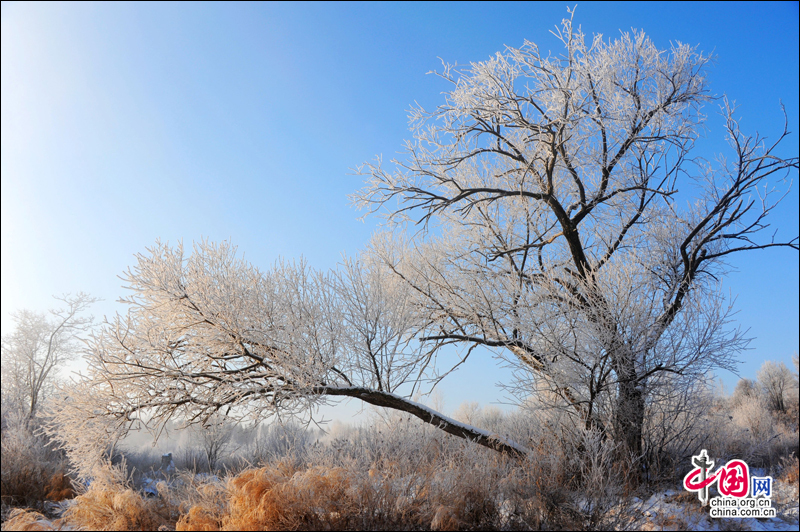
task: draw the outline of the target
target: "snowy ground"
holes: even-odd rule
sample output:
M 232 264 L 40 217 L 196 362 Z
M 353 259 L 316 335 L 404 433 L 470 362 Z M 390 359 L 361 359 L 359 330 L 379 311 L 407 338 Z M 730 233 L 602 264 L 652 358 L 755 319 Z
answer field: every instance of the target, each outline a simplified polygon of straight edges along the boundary
M 772 507 L 776 508 L 778 515 L 775 519 L 759 519 L 709 518 L 709 509 L 701 506 L 696 494 L 685 491 L 668 490 L 654 495 L 643 504 L 643 521 L 640 526 L 640 530 L 685 530 L 708 531 L 744 530 L 763 531 L 798 531 L 798 488 L 776 480 L 773 487 Z

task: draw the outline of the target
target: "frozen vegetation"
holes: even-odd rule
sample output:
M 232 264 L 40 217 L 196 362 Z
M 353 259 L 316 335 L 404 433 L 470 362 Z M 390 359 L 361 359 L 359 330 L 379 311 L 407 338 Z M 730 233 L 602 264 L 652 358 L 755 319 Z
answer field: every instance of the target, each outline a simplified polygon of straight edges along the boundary
M 170 430 L 171 436 L 154 449 L 142 438 L 132 438 L 107 453 L 110 465 L 99 468 L 89 483 L 72 482 L 63 474 L 70 468 L 64 455 L 45 448 L 46 438 L 4 410 L 2 444 L 3 530 L 95 529 L 114 530 L 232 530 L 251 529 L 294 530 L 413 529 L 426 530 L 621 529 L 788 530 L 798 527 L 797 388 L 793 379 L 782 392 L 784 410 L 774 410 L 768 379 L 776 374 L 769 362 L 759 375 L 761 381 L 742 380 L 729 397 L 706 389 L 704 417 L 673 441 L 660 429 L 648 434 L 647 447 L 660 445 L 658 467 L 645 472 L 623 469 L 615 460 L 614 443 L 600 439 L 596 432 L 577 430 L 565 423 L 561 412 L 521 409 L 510 413 L 474 404 L 462 404 L 451 416 L 455 423 L 474 424 L 529 447 L 531 452 L 521 460 L 446 434 L 412 416 L 375 410 L 368 421 L 352 426 L 337 422 L 325 432 L 293 422 L 263 424 L 256 428 L 221 424 L 202 433 L 198 430 Z M 773 503 L 780 515 L 774 520 L 711 519 L 694 494 L 682 490 L 681 480 L 691 467 L 685 441 L 710 449 L 717 461 L 739 458 L 777 478 Z M 162 456 L 171 451 L 171 462 Z
M 706 78 L 712 57 L 676 41 L 662 51 L 641 31 L 588 38 L 569 17 L 552 33 L 564 49 L 553 55 L 530 41 L 467 67 L 444 64 L 439 76 L 450 88 L 438 108 L 410 110 L 413 139 L 405 145 L 405 159 L 360 166 L 366 186 L 351 197 L 358 208 L 386 214 L 386 223 L 362 251 L 325 272 L 300 261 L 280 261 L 264 271 L 240 258 L 232 242 L 196 242 L 189 248 L 156 242 L 123 274 L 129 311 L 98 326 L 78 315 L 95 300 L 81 293 L 50 319 L 19 313 L 17 332 L 3 339 L 2 494 L 4 529 L 209 530 L 483 530 L 730 529 L 797 528 L 798 468 L 798 370 L 767 362 L 754 381 L 742 380 L 730 396 L 712 389 L 715 370 L 733 370 L 748 341 L 719 285 L 733 254 L 775 247 L 797 253 L 798 238 L 779 239 L 769 223 L 781 199 L 780 186 L 798 171 L 798 156 L 780 157 L 787 128 L 770 139 L 741 131 L 735 105 L 720 99 L 728 155 L 703 159 L 694 142 L 706 130 L 704 105 L 714 100 Z M 701 448 L 718 464 L 736 458 L 777 479 L 772 497 L 780 517 L 767 521 L 713 520 L 681 483 Z M 412 398 L 432 390 L 471 356 L 509 364 L 514 376 L 501 385 L 520 405 L 512 414 L 467 404 L 449 415 Z M 355 399 L 376 410 L 371 421 L 321 432 L 289 421 L 341 398 Z M 88 367 L 79 379 L 59 388 L 53 380 L 57 365 L 77 354 L 79 344 Z M 165 447 L 149 453 L 131 438 L 141 426 Z M 174 446 L 163 439 L 178 426 L 185 439 Z M 452 346 L 460 356 L 444 356 Z

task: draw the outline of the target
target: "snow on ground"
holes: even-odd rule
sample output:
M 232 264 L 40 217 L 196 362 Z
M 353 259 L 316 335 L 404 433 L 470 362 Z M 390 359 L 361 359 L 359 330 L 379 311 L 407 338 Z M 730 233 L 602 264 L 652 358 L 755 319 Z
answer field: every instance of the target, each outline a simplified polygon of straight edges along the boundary
M 643 519 L 638 528 L 642 530 L 685 530 L 708 531 L 744 530 L 761 531 L 798 531 L 798 487 L 775 479 L 773 487 L 772 507 L 777 509 L 777 517 L 773 519 L 735 518 L 710 518 L 708 507 L 703 508 L 695 493 L 685 491 L 667 490 L 653 495 L 643 505 Z

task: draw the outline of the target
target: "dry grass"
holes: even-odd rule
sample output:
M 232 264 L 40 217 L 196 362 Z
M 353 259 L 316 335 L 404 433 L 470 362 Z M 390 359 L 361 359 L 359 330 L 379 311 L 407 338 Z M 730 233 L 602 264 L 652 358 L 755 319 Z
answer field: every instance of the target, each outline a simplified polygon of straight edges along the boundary
M 75 491 L 69 478 L 63 470 L 55 472 L 45 486 L 45 499 L 52 501 L 60 501 L 73 498 L 75 495 Z
M 53 449 L 48 438 L 39 433 L 37 423 L 33 421 L 27 422 L 23 419 L 11 416 L 3 430 L 0 445 L 2 456 L 2 470 L 0 476 L 0 491 L 3 503 L 12 506 L 37 506 L 45 499 L 60 500 L 73 496 L 71 482 L 65 475 L 67 463 L 63 453 Z
M 351 481 L 343 468 L 312 467 L 306 470 L 293 472 L 289 466 L 280 464 L 276 466 L 244 472 L 229 482 L 230 500 L 230 514 L 225 523 L 225 530 L 260 530 L 264 529 L 305 530 L 341 529 L 355 509 L 348 490 Z
M 283 462 L 270 467 L 246 470 L 228 481 L 227 492 L 227 513 L 221 516 L 216 506 L 194 506 L 177 523 L 176 530 L 334 530 L 347 528 L 346 523 L 356 509 L 349 493 L 350 479 L 343 468 L 312 467 L 306 470 L 297 470 L 289 463 Z
M 4 502 L 12 506 L 34 506 L 45 500 L 61 500 L 74 496 L 70 480 L 65 474 L 63 463 L 49 460 L 39 460 L 35 453 L 9 451 L 4 442 L 2 461 L 3 465 L 0 486 L 0 493 Z
M 229 472 L 227 479 L 184 471 L 158 486 L 158 496 L 148 498 L 134 488 L 123 463 L 95 474 L 91 487 L 75 499 L 60 521 L 51 522 L 34 512 L 14 512 L 4 529 L 45 529 L 62 525 L 73 529 L 146 530 L 162 528 L 182 530 L 485 530 L 566 529 L 570 530 L 627 529 L 641 525 L 642 505 L 652 492 L 645 493 L 638 464 L 619 460 L 619 449 L 595 432 L 571 429 L 554 418 L 547 423 L 521 415 L 517 417 L 495 415 L 495 426 L 534 451 L 523 463 L 459 439 L 445 436 L 438 429 L 392 414 L 369 425 L 336 430 L 317 443 L 297 430 L 271 430 L 256 446 L 253 456 L 237 456 L 238 461 L 260 465 Z M 758 406 L 741 400 L 737 416 L 716 416 L 710 430 L 719 441 L 712 446 L 723 454 L 745 452 L 768 463 L 787 448 L 781 426 L 764 428 L 768 443 L 754 447 L 749 432 L 735 422 L 757 423 Z M 4 490 L 7 477 L 21 485 L 38 483 L 37 495 L 54 500 L 70 497 L 72 487 L 61 469 L 50 468 L 41 477 L 30 461 L 14 458 L 25 449 L 15 444 L 10 475 L 6 475 L 7 439 L 3 458 Z M 771 471 L 794 490 L 783 498 L 796 499 L 799 472 L 797 458 L 783 459 Z M 645 526 L 678 530 L 691 525 L 687 516 L 649 519 Z M 694 502 L 694 494 L 680 493 L 669 503 Z M 688 461 L 677 455 L 669 459 L 685 467 Z M 671 477 L 655 478 L 667 485 Z M 649 478 L 653 489 L 663 489 Z M 481 415 L 474 408 L 466 414 Z
M 182 515 L 176 525 L 176 530 L 181 531 L 217 531 L 222 530 L 222 521 L 223 517 L 200 506 L 194 506 L 189 510 L 188 514 Z
M 800 484 L 800 460 L 795 456 L 782 459 L 782 473 L 779 479 L 787 484 L 796 486 Z
M 46 491 L 41 479 L 50 477 L 52 473 L 48 465 L 36 464 L 6 464 L 5 458 L 3 462 L 1 492 L 3 500 L 8 504 L 14 506 L 30 506 L 46 498 Z
M 41 531 L 60 530 L 59 524 L 52 522 L 39 512 L 27 509 L 15 509 L 11 511 L 8 519 L 3 524 L 3 530 L 12 531 Z
M 257 469 L 246 470 L 228 480 L 225 489 L 217 488 L 214 493 L 216 500 L 208 498 L 192 506 L 180 517 L 176 530 L 391 530 L 395 529 L 448 530 L 479 530 L 547 528 L 567 529 L 604 528 L 610 525 L 623 525 L 628 521 L 620 512 L 620 497 L 603 494 L 604 499 L 592 498 L 593 492 L 610 486 L 582 486 L 580 494 L 569 489 L 566 464 L 555 459 L 523 464 L 466 445 L 456 451 L 445 453 L 429 463 L 419 463 L 414 469 L 402 469 L 392 460 L 363 471 L 353 462 L 348 468 L 333 464 L 300 466 L 288 460 Z
M 127 485 L 119 471 L 109 467 L 100 476 L 96 477 L 87 491 L 75 498 L 74 503 L 64 513 L 64 521 L 72 526 L 88 530 L 157 530 L 161 525 L 169 526 L 175 521 L 171 510 L 162 498 L 148 499 Z
M 11 506 L 34 506 L 45 500 L 58 501 L 71 498 L 75 495 L 70 479 L 66 476 L 63 470 L 53 471 L 52 464 L 29 464 L 24 465 L 8 464 L 4 460 L 2 479 L 2 499 Z M 49 479 L 45 483 L 42 479 Z
M 523 463 L 458 439 L 443 437 L 437 430 L 406 420 L 393 418 L 339 434 L 325 444 L 299 452 L 285 452 L 283 457 L 259 468 L 248 469 L 215 484 L 201 486 L 181 497 L 193 501 L 182 508 L 177 530 L 381 530 L 412 529 L 427 530 L 622 529 L 631 526 L 629 472 L 610 466 L 615 458 L 615 448 L 591 433 L 580 436 L 580 441 L 570 443 L 564 438 L 539 435 L 534 455 Z
M 82 528 L 93 530 L 156 530 L 160 525 L 168 523 L 169 519 L 162 517 L 155 503 L 144 499 L 140 494 L 130 489 L 126 489 L 119 491 L 105 487 L 97 487 L 91 489 L 86 493 L 76 498 L 76 504 L 67 510 L 65 518 L 68 522 L 76 524 Z

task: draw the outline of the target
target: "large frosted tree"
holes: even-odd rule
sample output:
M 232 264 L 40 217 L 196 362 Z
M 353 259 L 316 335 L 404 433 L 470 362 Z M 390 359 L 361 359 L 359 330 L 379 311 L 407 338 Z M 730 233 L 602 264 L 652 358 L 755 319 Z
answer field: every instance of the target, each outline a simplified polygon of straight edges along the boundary
M 389 266 L 416 291 L 424 341 L 489 347 L 504 353 L 520 370 L 524 386 L 514 388 L 524 395 L 536 391 L 575 416 L 575 422 L 614 439 L 629 453 L 641 457 L 643 429 L 649 399 L 665 405 L 715 368 L 732 368 L 736 353 L 747 344 L 739 332 L 727 327 L 730 310 L 717 292 L 719 278 L 727 271 L 723 260 L 733 253 L 781 246 L 798 250 L 797 237 L 780 239 L 766 221 L 781 197 L 774 196 L 773 186 L 798 167 L 798 157 L 780 158 L 776 148 L 789 132 L 784 129 L 772 143 L 742 133 L 727 98 L 721 101 L 730 153 L 709 163 L 692 153 L 705 121 L 700 109 L 712 99 L 705 79 L 709 57 L 682 43 L 660 51 L 642 31 L 627 33 L 609 43 L 597 35 L 590 41 L 567 19 L 555 34 L 564 46 L 562 54 L 544 56 L 537 45 L 529 42 L 462 69 L 446 65 L 439 75 L 452 85 L 443 104 L 431 112 L 415 107 L 410 115 L 415 138 L 406 144 L 407 157 L 386 168 L 378 161 L 360 168 L 369 185 L 354 197 L 359 207 L 386 212 L 398 231 L 422 226 L 397 254 L 398 238 L 384 240 L 374 247 Z
M 599 35 L 590 41 L 566 19 L 557 34 L 565 49 L 559 56 L 543 56 L 533 42 L 460 70 L 446 65 L 440 75 L 452 85 L 443 104 L 431 112 L 412 110 L 414 139 L 406 145 L 407 157 L 386 168 L 379 162 L 362 167 L 369 183 L 354 198 L 359 206 L 388 213 L 393 231 L 376 236 L 368 250 L 332 273 L 315 272 L 303 264 L 281 263 L 265 273 L 237 259 L 231 246 L 199 243 L 191 254 L 159 243 L 127 273 L 130 312 L 110 323 L 91 341 L 88 378 L 75 388 L 61 419 L 72 431 L 66 439 L 76 455 L 87 451 L 78 436 L 119 433 L 134 419 L 157 425 L 176 415 L 191 422 L 205 422 L 217 414 L 256 418 L 301 411 L 330 397 L 354 397 L 371 404 L 406 411 L 455 435 L 520 456 L 526 448 L 475 427 L 464 426 L 407 398 L 416 386 L 448 371 L 437 366 L 437 353 L 448 344 L 460 345 L 464 358 L 482 345 L 517 365 L 519 380 L 508 385 L 523 396 L 534 394 L 563 409 L 579 427 L 600 432 L 629 454 L 641 456 L 644 418 L 648 404 L 667 405 L 715 367 L 730 367 L 746 340 L 728 325 L 730 310 L 717 292 L 717 279 L 725 272 L 724 257 L 736 252 L 779 246 L 797 249 L 797 239 L 779 239 L 765 229 L 775 202 L 764 188 L 798 167 L 798 158 L 780 158 L 774 144 L 741 133 L 727 100 L 722 102 L 731 157 L 705 163 L 691 154 L 703 121 L 700 108 L 712 100 L 704 77 L 709 58 L 680 43 L 662 52 L 640 31 L 606 42 Z

